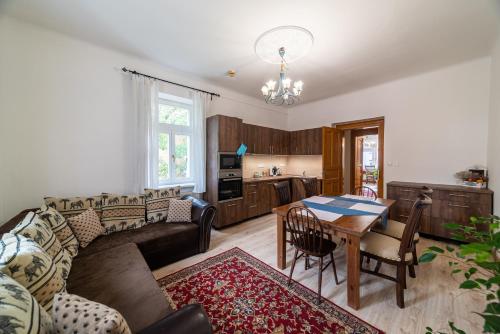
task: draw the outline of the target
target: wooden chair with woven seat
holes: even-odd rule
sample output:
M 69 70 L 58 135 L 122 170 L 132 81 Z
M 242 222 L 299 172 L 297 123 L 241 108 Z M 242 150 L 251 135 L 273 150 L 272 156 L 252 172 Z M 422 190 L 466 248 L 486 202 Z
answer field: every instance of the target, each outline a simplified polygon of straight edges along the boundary
M 318 182 L 317 178 L 301 178 L 299 179 L 302 185 L 303 185 L 305 198 L 308 198 L 319 194 L 318 191 Z
M 377 199 L 378 197 L 377 193 L 372 189 L 368 187 L 364 186 L 358 186 L 353 190 L 352 195 L 355 195 L 369 198 L 373 199 Z
M 397 304 L 400 308 L 404 308 L 404 289 L 406 289 L 406 267 L 413 267 L 413 262 L 414 236 L 419 224 L 422 213 L 425 208 L 432 204 L 432 199 L 424 194 L 420 194 L 414 203 L 405 226 L 401 240 L 375 232 L 369 232 L 362 238 L 360 243 L 361 255 L 361 271 L 367 273 L 391 280 L 396 282 L 396 290 Z M 396 278 L 379 272 L 382 263 L 396 266 Z M 363 268 L 363 261 L 364 257 L 374 259 L 378 262 L 373 270 Z
M 288 204 L 292 202 L 291 192 L 290 189 L 290 185 L 288 181 L 282 181 L 273 184 L 274 189 L 276 194 L 277 206 L 280 206 Z
M 382 234 L 401 240 L 403 236 L 403 234 L 406 224 L 395 220 L 388 219 L 387 224 L 385 228 L 379 224 L 374 226 L 371 231 Z M 414 236 L 413 251 L 412 249 L 413 263 L 414 265 L 418 265 L 418 259 L 416 249 L 416 245 L 419 241 L 419 234 L 417 231 Z M 432 189 L 426 186 L 423 186 L 419 193 L 429 196 L 433 193 Z M 412 267 L 410 267 L 410 276 L 415 278 L 416 276 Z
M 301 207 L 293 207 L 288 210 L 287 217 L 287 224 L 292 236 L 292 243 L 295 248 L 295 251 L 287 284 L 291 283 L 292 277 L 296 262 L 301 256 L 310 257 L 315 257 L 319 258 L 318 278 L 318 305 L 321 301 L 322 272 L 332 263 L 335 280 L 337 285 L 339 284 L 338 280 L 333 252 L 338 245 L 332 239 L 331 235 L 324 232 L 321 223 L 315 214 L 307 208 Z M 323 267 L 323 257 L 330 255 L 330 261 Z

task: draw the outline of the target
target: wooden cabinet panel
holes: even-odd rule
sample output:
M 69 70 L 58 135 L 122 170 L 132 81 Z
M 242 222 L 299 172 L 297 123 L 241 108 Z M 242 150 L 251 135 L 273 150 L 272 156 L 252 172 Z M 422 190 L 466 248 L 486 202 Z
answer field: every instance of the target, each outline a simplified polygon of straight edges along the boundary
M 271 200 L 270 183 L 266 182 L 260 182 L 257 184 L 258 202 L 258 208 L 259 214 L 265 214 L 270 212 L 271 210 Z
M 214 223 L 215 227 L 220 228 L 240 221 L 244 219 L 244 214 L 243 201 L 242 199 L 232 200 L 233 201 L 222 202 L 218 203 L 217 207 L 218 213 L 217 220 L 215 224 Z
M 247 147 L 247 153 L 256 153 L 257 138 L 256 127 L 257 126 L 253 125 L 244 123 L 242 125 L 242 129 L 243 143 L 248 146 Z
M 243 203 L 245 214 L 245 219 L 254 217 L 259 215 L 257 186 L 257 183 L 244 183 L 243 188 L 244 193 L 243 194 Z
M 339 195 L 343 193 L 342 160 L 342 141 L 343 131 L 333 128 L 325 128 L 321 131 L 323 131 L 322 137 L 324 141 L 322 148 L 323 148 L 323 157 L 322 161 L 323 175 L 323 194 L 328 195 Z
M 232 117 L 223 116 L 219 115 L 219 122 L 218 126 L 219 138 L 219 152 L 235 152 L 242 143 L 242 120 L 238 118 Z

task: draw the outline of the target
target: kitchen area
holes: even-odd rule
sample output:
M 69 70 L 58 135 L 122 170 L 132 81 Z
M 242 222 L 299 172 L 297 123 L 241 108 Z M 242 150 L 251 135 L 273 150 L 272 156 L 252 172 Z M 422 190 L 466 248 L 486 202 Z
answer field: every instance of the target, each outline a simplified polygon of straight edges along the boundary
M 322 128 L 309 129 L 296 131 L 288 131 L 247 124 L 239 118 L 217 115 L 207 118 L 207 186 L 206 199 L 217 207 L 218 215 L 213 227 L 221 228 L 262 215 L 270 213 L 276 202 L 273 185 L 275 182 L 286 181 L 290 183 L 292 198 L 297 198 L 303 191 L 299 178 L 318 178 L 318 193 L 322 187 Z M 246 146 L 246 152 L 241 156 L 236 153 L 242 145 Z

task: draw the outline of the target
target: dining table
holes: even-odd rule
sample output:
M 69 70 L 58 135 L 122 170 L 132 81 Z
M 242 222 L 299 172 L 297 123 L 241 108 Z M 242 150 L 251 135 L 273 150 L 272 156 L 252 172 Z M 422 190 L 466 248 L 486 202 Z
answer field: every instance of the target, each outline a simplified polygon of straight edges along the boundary
M 357 215 L 343 215 L 327 214 L 322 217 L 318 215 L 319 219 L 324 231 L 340 238 L 344 238 L 346 243 L 347 287 L 347 302 L 348 306 L 356 310 L 360 308 L 360 271 L 361 267 L 360 258 L 360 241 L 363 236 L 370 231 L 370 228 L 380 221 L 381 216 L 376 214 L 370 215 L 363 214 Z M 308 198 L 294 202 L 274 208 L 272 212 L 276 214 L 277 230 L 277 267 L 284 270 L 287 266 L 286 249 L 286 217 L 290 208 L 295 207 L 309 207 L 310 203 Z M 374 205 L 384 206 L 386 215 L 390 208 L 396 201 L 391 199 L 376 198 L 372 200 Z M 351 198 L 356 196 L 348 196 Z

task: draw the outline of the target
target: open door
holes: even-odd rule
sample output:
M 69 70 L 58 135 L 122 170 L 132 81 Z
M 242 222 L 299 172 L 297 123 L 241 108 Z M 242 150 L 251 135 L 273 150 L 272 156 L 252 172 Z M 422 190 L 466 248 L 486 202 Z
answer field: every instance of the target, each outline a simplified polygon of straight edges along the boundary
M 355 157 L 354 164 L 354 187 L 355 189 L 362 186 L 363 184 L 363 153 L 364 137 L 358 136 L 360 137 L 355 137 L 355 150 L 354 159 Z
M 343 172 L 342 159 L 343 155 L 342 146 L 343 131 L 335 128 L 323 127 L 323 133 L 322 140 L 323 138 L 322 152 L 323 162 L 322 160 L 323 168 L 323 195 L 343 195 L 343 183 L 342 170 Z

